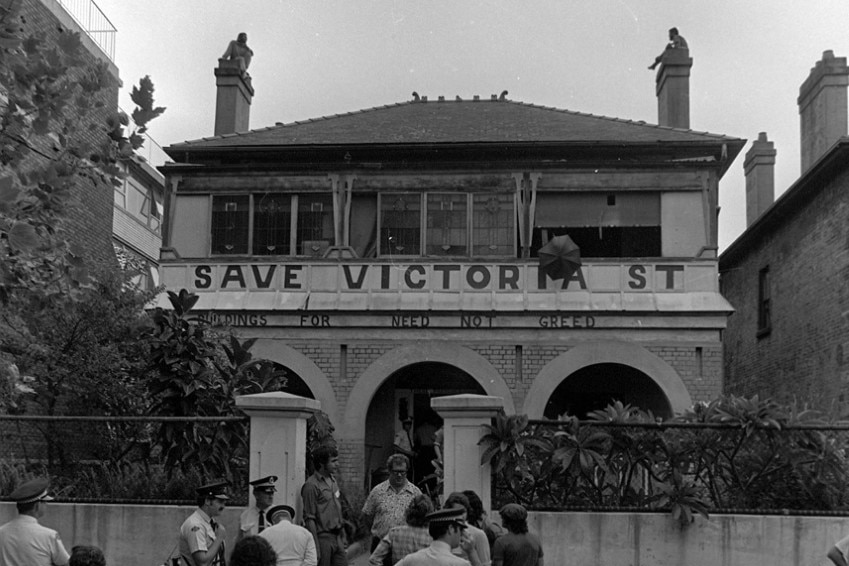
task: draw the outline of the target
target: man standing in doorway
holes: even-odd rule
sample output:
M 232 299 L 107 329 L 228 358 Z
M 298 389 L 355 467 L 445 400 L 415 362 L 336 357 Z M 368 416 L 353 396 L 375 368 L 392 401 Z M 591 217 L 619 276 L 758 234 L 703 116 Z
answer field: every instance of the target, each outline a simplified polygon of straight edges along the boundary
M 47 502 L 54 500 L 48 494 L 48 479 L 40 478 L 23 483 L 8 496 L 16 503 L 18 517 L 0 527 L 0 566 L 66 566 L 70 558 L 57 532 L 39 524 L 37 520 L 45 514 Z
M 303 502 L 303 514 L 305 526 L 313 535 L 316 545 L 319 566 L 347 566 L 347 561 L 343 529 L 343 521 L 339 487 L 333 476 L 338 471 L 338 453 L 334 447 L 322 446 L 313 451 L 314 474 L 307 479 L 301 490 Z
M 180 529 L 179 552 L 188 566 L 225 566 L 225 541 L 226 531 L 223 525 L 218 524 L 216 517 L 220 516 L 224 509 L 229 498 L 226 493 L 227 481 L 221 481 L 196 488 L 198 509 L 184 521 Z
M 410 466 L 409 460 L 404 454 L 393 454 L 387 459 L 386 466 L 390 474 L 387 480 L 377 485 L 369 494 L 362 508 L 362 512 L 367 523 L 371 522 L 372 543 L 371 548 L 372 553 L 382 538 L 387 534 L 390 528 L 406 524 L 406 511 L 410 503 L 417 495 L 421 495 L 420 489 L 408 481 L 407 476 Z
M 272 506 L 276 490 L 275 483 L 278 479 L 277 476 L 272 475 L 249 482 L 253 489 L 253 493 L 255 501 L 255 505 L 248 508 L 240 515 L 240 531 L 237 537 L 237 541 L 246 536 L 259 534 L 267 527 L 265 513 Z

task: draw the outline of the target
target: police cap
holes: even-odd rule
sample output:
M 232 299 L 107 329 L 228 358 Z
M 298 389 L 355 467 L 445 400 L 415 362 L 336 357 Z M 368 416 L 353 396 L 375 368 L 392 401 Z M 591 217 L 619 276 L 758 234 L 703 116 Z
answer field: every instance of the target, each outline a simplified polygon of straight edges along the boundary
M 454 525 L 464 529 L 468 527 L 468 526 L 463 517 L 467 510 L 458 507 L 439 510 L 428 514 L 425 518 L 429 524 L 436 523 L 453 523 Z
M 274 517 L 279 514 L 284 513 L 288 513 L 290 519 L 294 519 L 295 515 L 295 511 L 290 505 L 276 505 L 270 508 L 266 513 L 266 520 L 269 522 L 274 523 Z
M 52 501 L 54 498 L 48 495 L 49 480 L 45 478 L 37 478 L 23 483 L 14 490 L 8 497 L 18 504 L 23 504 L 32 503 L 38 501 Z
M 265 477 L 248 482 L 255 489 L 253 490 L 265 491 L 273 493 L 277 491 L 275 486 L 275 482 L 277 481 L 278 477 L 274 475 L 270 475 Z
M 198 487 L 196 490 L 197 495 L 202 497 L 226 500 L 230 499 L 226 492 L 226 488 L 229 486 L 229 482 L 223 480 Z

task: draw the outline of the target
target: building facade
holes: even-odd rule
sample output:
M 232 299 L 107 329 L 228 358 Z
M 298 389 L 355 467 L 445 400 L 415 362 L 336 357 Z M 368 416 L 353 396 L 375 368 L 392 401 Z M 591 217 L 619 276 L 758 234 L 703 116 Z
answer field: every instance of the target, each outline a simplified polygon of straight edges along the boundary
M 688 130 L 690 106 L 683 104 L 691 61 L 685 51 L 663 65 L 657 77 L 660 126 L 514 102 L 503 95 L 469 101 L 420 98 L 392 105 L 250 131 L 245 120 L 253 91 L 249 77 L 232 61 L 220 61 L 216 73 L 219 95 L 217 124 L 233 124 L 230 132 L 165 148 L 174 162 L 161 168 L 166 178 L 165 227 L 160 269 L 163 283 L 171 290 L 187 289 L 201 296 L 196 308 L 209 320 L 233 325 L 243 337 L 258 338 L 252 352 L 290 370 L 290 391 L 318 400 L 335 425 L 345 479 L 359 482 L 383 464 L 404 416 L 414 418 L 413 436 L 440 426 L 429 399 L 448 394 L 476 393 L 503 397 L 507 412 L 554 418 L 565 413 L 582 416 L 617 399 L 666 418 L 722 391 L 721 332 L 732 309 L 718 291 L 716 206 L 719 181 L 745 140 Z M 552 279 L 540 265 L 538 250 L 553 238 L 567 234 L 580 248 L 582 266 L 565 279 Z M 415 470 L 420 480 L 428 465 L 419 461 Z
M 849 417 L 849 400 L 846 385 L 849 380 L 849 259 L 849 139 L 847 135 L 847 86 L 849 79 L 847 59 L 826 51 L 800 88 L 799 103 L 801 134 L 802 176 L 775 202 L 773 168 L 777 153 L 763 132 L 746 154 L 747 229 L 720 257 L 722 292 L 737 310 L 730 318 L 723 340 L 725 377 L 728 392 L 747 396 L 756 395 L 811 406 L 839 418 Z

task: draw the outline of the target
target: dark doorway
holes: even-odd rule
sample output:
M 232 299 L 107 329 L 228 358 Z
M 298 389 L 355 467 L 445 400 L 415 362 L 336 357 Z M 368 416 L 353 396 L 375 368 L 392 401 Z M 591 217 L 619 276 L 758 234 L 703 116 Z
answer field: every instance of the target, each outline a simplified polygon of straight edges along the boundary
M 434 472 L 432 461 L 436 456 L 433 444 L 433 435 L 442 425 L 442 419 L 430 407 L 431 398 L 459 394 L 486 394 L 485 390 L 471 375 L 451 365 L 437 362 L 422 362 L 409 365 L 391 374 L 378 389 L 371 401 L 366 418 L 366 437 L 365 442 L 366 476 L 370 488 L 380 476 L 386 460 L 392 453 L 396 433 L 402 430 L 401 421 L 408 416 L 414 419 L 409 437 L 415 453 L 412 459 L 409 479 L 425 490 L 428 479 Z
M 286 376 L 286 386 L 281 390 L 287 393 L 311 399 L 315 399 L 314 394 L 304 380 L 296 373 L 290 369 L 280 364 L 275 363 L 275 369 L 284 371 Z
M 616 400 L 644 410 L 650 411 L 657 417 L 665 419 L 672 417 L 672 412 L 668 399 L 656 382 L 644 373 L 627 365 L 611 363 L 603 363 L 585 367 L 566 377 L 551 395 L 544 412 L 544 418 L 555 419 L 564 413 L 583 419 L 592 411 L 603 409 Z

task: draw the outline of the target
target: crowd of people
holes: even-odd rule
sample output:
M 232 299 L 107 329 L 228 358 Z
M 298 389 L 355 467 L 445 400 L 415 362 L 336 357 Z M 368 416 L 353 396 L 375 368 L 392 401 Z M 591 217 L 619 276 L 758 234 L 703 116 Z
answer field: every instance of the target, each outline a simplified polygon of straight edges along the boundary
M 396 453 L 388 458 L 389 479 L 372 488 L 363 506 L 362 514 L 372 533 L 370 566 L 435 566 L 439 565 L 492 566 L 543 566 L 543 552 L 538 538 L 528 532 L 526 511 L 521 505 L 509 504 L 500 510 L 503 528 L 488 519 L 479 496 L 472 491 L 450 493 L 441 508 L 435 511 L 432 500 L 408 480 L 412 462 L 404 453 Z M 301 488 L 303 526 L 295 525 L 296 513 L 292 505 L 274 504 L 277 476 L 268 476 L 251 481 L 255 503 L 241 514 L 235 544 L 229 557 L 230 566 L 347 566 L 347 548 L 350 532 L 346 532 L 340 488 L 335 478 L 338 468 L 338 454 L 333 447 L 320 447 L 313 452 L 314 471 Z M 94 546 L 75 546 L 68 554 L 57 532 L 38 523 L 51 499 L 46 478 L 23 483 L 9 496 L 17 505 L 18 517 L 0 527 L 0 566 L 105 566 L 106 561 L 102 551 Z M 227 492 L 228 483 L 221 481 L 197 487 L 197 508 L 182 524 L 179 531 L 178 554 L 172 560 L 173 566 L 226 566 L 226 528 L 218 521 L 229 499 Z

